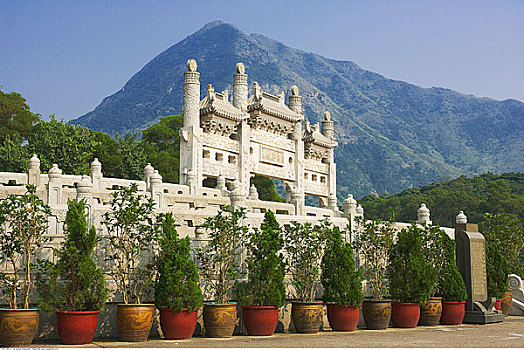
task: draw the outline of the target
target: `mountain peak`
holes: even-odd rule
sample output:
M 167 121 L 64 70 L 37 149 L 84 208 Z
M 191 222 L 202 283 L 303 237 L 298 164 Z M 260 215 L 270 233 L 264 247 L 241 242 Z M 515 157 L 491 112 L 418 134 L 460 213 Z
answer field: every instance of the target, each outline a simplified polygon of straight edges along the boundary
M 234 29 L 238 31 L 240 31 L 241 30 L 237 27 L 229 23 L 227 23 L 222 20 L 215 20 L 204 25 L 197 33 L 202 33 L 210 30 L 215 28 L 219 26 L 225 25 Z

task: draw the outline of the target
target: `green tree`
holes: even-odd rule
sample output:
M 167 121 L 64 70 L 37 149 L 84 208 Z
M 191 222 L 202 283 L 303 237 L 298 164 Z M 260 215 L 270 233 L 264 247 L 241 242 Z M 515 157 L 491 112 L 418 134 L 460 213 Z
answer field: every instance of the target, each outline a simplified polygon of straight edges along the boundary
M 259 230 L 255 228 L 248 235 L 248 241 L 246 245 L 246 258 L 248 274 L 248 281 L 236 283 L 235 293 L 243 305 L 268 306 L 273 306 L 280 307 L 284 305 L 285 299 L 285 289 L 283 284 L 285 272 L 285 266 L 281 251 L 283 247 L 283 240 L 281 234 L 282 230 L 273 213 L 270 210 L 265 213 L 264 219 Z
M 30 156 L 27 147 L 23 146 L 19 141 L 12 139 L 11 135 L 6 135 L 2 141 L 0 141 L 0 169 L 4 172 L 16 172 L 20 173 L 28 171 L 28 164 Z
M 93 153 L 93 158 L 98 158 L 102 165 L 102 171 L 105 177 L 120 178 L 123 166 L 123 158 L 120 152 L 119 146 L 116 140 L 112 139 L 109 135 L 101 132 L 94 132 L 94 138 L 98 144 L 95 149 Z
M 119 150 L 122 157 L 122 166 L 120 176 L 126 179 L 138 180 L 143 178 L 143 170 L 147 163 L 147 159 L 145 151 L 145 146 L 143 142 L 139 140 L 137 134 L 128 133 L 122 139 L 117 133 L 116 138 Z
M 27 138 L 32 131 L 33 125 L 39 121 L 40 115 L 31 112 L 25 98 L 20 94 L 15 92 L 5 93 L 0 90 L 0 142 L 3 142 L 8 135 L 14 142 L 20 143 Z
M 59 310 L 68 311 L 94 311 L 103 309 L 108 295 L 104 275 L 93 259 L 94 250 L 98 240 L 95 227 L 87 228 L 87 221 L 85 216 L 86 206 L 85 201 L 69 200 L 65 223 L 65 239 L 60 249 L 55 249 L 56 263 L 47 262 L 41 266 L 40 276 L 37 281 L 37 286 L 40 293 L 39 302 L 40 307 L 49 311 Z
M 157 308 L 169 308 L 176 312 L 182 312 L 183 308 L 187 308 L 191 311 L 195 310 L 203 305 L 203 296 L 200 287 L 198 270 L 190 254 L 191 248 L 189 237 L 179 238 L 172 213 L 157 215 L 157 222 L 160 228 L 160 235 L 157 239 L 159 251 L 154 263 L 158 273 L 155 280 L 155 304 Z
M 259 199 L 265 201 L 281 202 L 285 202 L 285 199 L 283 198 L 276 192 L 274 183 L 272 179 L 264 176 L 257 175 L 251 179 L 251 184 L 256 186 L 259 195 Z

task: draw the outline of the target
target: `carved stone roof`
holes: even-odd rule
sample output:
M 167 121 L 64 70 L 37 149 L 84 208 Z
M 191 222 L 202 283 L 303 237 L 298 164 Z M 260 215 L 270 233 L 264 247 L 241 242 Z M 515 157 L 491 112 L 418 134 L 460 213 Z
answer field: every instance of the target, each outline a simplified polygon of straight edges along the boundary
M 248 117 L 247 115 L 239 109 L 235 107 L 229 102 L 227 97 L 227 93 L 217 93 L 211 86 L 208 88 L 208 92 L 206 96 L 200 103 L 200 114 L 201 116 L 210 114 L 214 114 L 234 121 L 239 122 Z
M 247 109 L 249 112 L 256 111 L 261 111 L 267 114 L 293 122 L 297 122 L 302 120 L 302 116 L 290 109 L 288 107 L 285 103 L 285 98 L 283 94 L 276 96 L 265 92 L 261 92 L 260 88 L 257 83 L 254 83 L 254 94 L 249 98 L 248 103 Z
M 327 137 L 320 132 L 318 124 L 312 126 L 307 119 L 306 121 L 303 136 L 303 141 L 315 144 L 322 147 L 329 148 L 334 148 L 337 144 L 337 142 Z

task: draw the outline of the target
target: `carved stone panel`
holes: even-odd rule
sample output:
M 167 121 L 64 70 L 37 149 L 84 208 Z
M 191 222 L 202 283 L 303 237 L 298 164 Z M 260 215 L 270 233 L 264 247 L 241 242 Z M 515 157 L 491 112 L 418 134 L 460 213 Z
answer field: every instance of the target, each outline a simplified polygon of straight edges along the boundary
M 470 247 L 471 269 L 471 277 L 472 281 L 471 285 L 472 291 L 472 297 L 473 301 L 482 301 L 486 300 L 487 296 L 487 279 L 486 272 L 485 249 L 485 243 L 483 238 L 470 237 Z

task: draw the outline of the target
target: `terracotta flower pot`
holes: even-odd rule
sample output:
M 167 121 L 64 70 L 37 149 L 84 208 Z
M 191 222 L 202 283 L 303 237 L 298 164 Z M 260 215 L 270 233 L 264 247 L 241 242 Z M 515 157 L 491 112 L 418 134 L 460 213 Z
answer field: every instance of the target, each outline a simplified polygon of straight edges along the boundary
M 391 301 L 387 300 L 364 300 L 362 307 L 362 312 L 365 323 L 367 329 L 379 330 L 388 328 L 391 317 L 392 308 Z
M 278 310 L 276 306 L 242 306 L 244 324 L 246 328 L 248 335 L 255 336 L 269 336 L 273 335 L 277 325 L 278 321 Z
M 236 303 L 221 304 L 208 303 L 204 304 L 203 318 L 206 337 L 217 338 L 231 337 L 234 331 L 237 319 Z
M 495 301 L 494 306 L 495 310 L 499 310 L 500 312 L 501 308 L 501 303 L 502 299 L 496 299 L 496 303 Z
M 62 344 L 75 345 L 87 344 L 91 343 L 97 327 L 98 316 L 100 311 L 99 310 L 93 311 L 56 311 L 57 321 L 57 330 Z
M 416 328 L 417 324 L 420 317 L 420 303 L 408 303 L 392 302 L 392 322 L 395 327 L 406 328 Z
M 442 314 L 440 319 L 440 323 L 444 325 L 461 325 L 465 314 L 465 306 L 466 302 L 442 301 Z
M 39 309 L 0 309 L 0 344 L 7 347 L 30 345 L 38 329 L 39 321 Z
M 440 320 L 442 312 L 442 303 L 441 298 L 431 298 L 425 303 L 420 304 L 420 317 L 418 325 L 425 326 L 437 326 Z
M 147 341 L 153 322 L 155 306 L 152 304 L 117 304 L 117 324 L 121 340 L 132 342 L 142 342 Z
M 323 307 L 322 302 L 300 302 L 292 301 L 292 312 L 291 316 L 297 333 L 315 333 L 319 332 L 322 323 L 323 317 Z
M 176 312 L 169 308 L 162 308 L 160 311 L 160 323 L 163 335 L 167 339 L 173 340 L 178 339 L 186 339 L 191 338 L 195 330 L 197 322 L 197 310 L 190 312 L 188 308 L 184 308 L 182 312 Z
M 348 305 L 348 306 L 333 304 L 327 304 L 327 313 L 328 319 L 330 326 L 333 331 L 346 331 L 344 332 L 354 331 L 356 328 L 359 320 L 360 314 L 360 306 Z
M 511 307 L 512 301 L 512 291 L 510 290 L 508 291 L 507 291 L 501 301 L 501 311 L 503 312 L 504 316 L 508 316 Z

